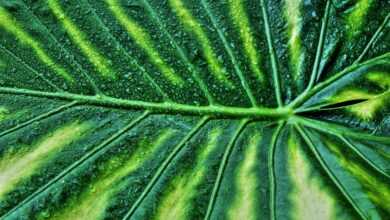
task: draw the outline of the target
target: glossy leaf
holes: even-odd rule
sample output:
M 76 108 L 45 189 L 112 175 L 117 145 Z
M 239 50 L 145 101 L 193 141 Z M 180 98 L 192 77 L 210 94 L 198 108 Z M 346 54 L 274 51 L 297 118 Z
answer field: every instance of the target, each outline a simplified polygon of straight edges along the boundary
M 77 0 L 0 0 L 0 219 L 213 219 L 387 219 L 390 214 L 390 117 L 390 2 L 386 0 L 215 0 Z

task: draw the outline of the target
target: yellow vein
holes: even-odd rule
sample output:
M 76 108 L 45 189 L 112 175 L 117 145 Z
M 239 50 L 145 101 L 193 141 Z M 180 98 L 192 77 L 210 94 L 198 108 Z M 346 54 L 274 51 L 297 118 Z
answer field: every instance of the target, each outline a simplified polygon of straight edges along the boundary
M 101 143 L 101 144 L 94 148 L 79 159 L 73 163 L 52 179 L 38 189 L 33 193 L 26 198 L 21 202 L 2 216 L 0 218 L 5 218 L 11 215 L 38 196 L 47 190 L 53 185 L 57 182 L 62 179 L 66 176 L 71 172 L 81 165 L 85 163 L 93 156 L 103 151 L 114 142 L 128 132 L 147 117 L 150 113 L 149 111 L 145 111 L 145 112 L 133 120 L 127 125 L 111 136 Z
M 201 2 L 203 6 L 211 20 L 213 25 L 217 31 L 218 35 L 222 42 L 224 46 L 224 47 L 228 54 L 233 64 L 236 74 L 237 74 L 244 89 L 251 102 L 252 106 L 257 106 L 257 102 L 256 99 L 253 94 L 244 75 L 241 70 L 235 57 L 221 29 L 218 25 L 217 21 L 215 17 L 212 13 L 209 7 L 207 1 L 203 0 Z
M 64 45 L 59 42 L 52 33 L 47 26 L 43 24 L 30 7 L 28 7 L 23 4 L 24 6 L 31 14 L 41 26 L 45 28 L 45 29 L 49 35 L 49 36 L 59 47 L 65 54 L 76 66 L 80 71 L 86 78 L 88 82 L 92 87 L 93 88 L 95 93 L 98 94 L 102 94 L 102 93 L 99 89 L 94 81 L 89 75 L 82 67 L 71 55 L 68 50 L 64 47 Z
M 199 71 L 191 62 L 184 51 L 168 31 L 162 23 L 160 18 L 159 17 L 156 12 L 149 3 L 149 2 L 145 0 L 141 0 L 145 6 L 145 7 L 152 17 L 158 25 L 160 29 L 168 38 L 170 43 L 175 49 L 180 57 L 184 62 L 186 65 L 188 69 L 192 74 L 193 77 L 208 100 L 209 104 L 211 105 L 215 104 L 214 98 L 213 97 L 208 90 L 207 86 L 200 76 Z
M 134 203 L 130 209 L 123 218 L 123 220 L 127 220 L 131 218 L 141 204 L 152 189 L 158 181 L 174 159 L 186 145 L 190 139 L 195 136 L 204 125 L 209 121 L 209 117 L 205 116 L 196 124 L 182 140 L 173 150 L 166 159 L 165 159 L 156 172 L 143 191 Z
M 114 42 L 118 48 L 120 48 L 128 59 L 131 60 L 134 65 L 140 70 L 143 75 L 153 86 L 157 91 L 164 99 L 165 101 L 169 101 L 171 100 L 164 90 L 162 89 L 150 75 L 150 74 L 146 72 L 144 68 L 139 64 L 137 60 L 132 57 L 122 45 L 115 37 L 111 32 L 111 31 L 107 26 L 96 13 L 96 12 L 97 11 L 93 10 L 92 11 L 95 17 L 104 30 L 106 30 L 107 33 Z M 90 8 L 94 8 L 93 7 L 88 1 L 86 2 Z
M 147 54 L 149 57 L 151 62 L 153 62 L 155 66 L 157 66 L 165 77 L 173 84 L 182 87 L 185 82 L 179 75 L 175 73 L 173 69 L 165 63 L 165 62 L 160 56 L 158 52 L 155 48 L 152 40 L 148 33 L 143 30 L 137 23 L 127 16 L 125 11 L 123 9 L 119 4 L 117 0 L 105 0 L 113 14 L 136 42 Z
M 252 70 L 257 77 L 262 83 L 264 80 L 264 74 L 261 70 L 259 64 L 260 60 L 259 53 L 256 48 L 256 45 L 250 25 L 249 20 L 246 13 L 244 3 L 247 0 L 229 0 L 230 12 L 232 16 L 233 22 L 238 30 L 240 36 L 244 47 L 244 51 L 246 55 L 250 61 L 250 66 Z
M 38 72 L 33 68 L 25 62 L 19 57 L 11 51 L 1 45 L 0 44 L 0 49 L 2 50 L 10 56 L 15 60 L 20 63 L 33 73 L 33 74 L 37 76 L 43 80 L 50 86 L 56 90 L 60 92 L 64 90 L 61 89 L 50 80 L 47 78 L 42 74 Z
M 322 22 L 317 49 L 312 71 L 309 83 L 306 89 L 307 91 L 311 89 L 314 85 L 316 80 L 319 73 L 320 62 L 321 62 L 324 46 L 328 23 L 330 11 L 331 0 L 327 0 L 323 18 L 322 17 Z
M 11 128 L 4 131 L 0 132 L 0 137 L 2 137 L 9 134 L 21 129 L 32 124 L 33 123 L 47 118 L 63 112 L 64 111 L 78 104 L 78 101 L 74 101 L 67 104 L 61 106 L 57 108 L 42 114 L 35 117 L 25 122 L 19 124 Z
M 250 121 L 249 119 L 243 119 L 237 127 L 230 141 L 227 146 L 220 165 L 218 172 L 217 177 L 215 181 L 208 205 L 206 215 L 204 219 L 207 220 L 211 219 L 212 212 L 214 208 L 215 204 L 218 194 L 224 175 L 229 159 L 234 147 L 235 146 L 238 139 Z
M 219 106 L 199 106 L 168 102 L 158 103 L 123 99 L 106 96 L 92 96 L 67 93 L 54 93 L 23 89 L 19 89 L 3 87 L 0 87 L 0 93 L 24 95 L 60 99 L 80 101 L 86 103 L 85 104 L 117 108 L 138 109 L 150 110 L 156 113 L 176 114 L 178 113 L 190 115 L 211 115 L 215 117 L 223 117 L 234 118 L 239 117 L 262 118 L 266 117 L 281 118 L 286 118 L 292 114 L 292 110 L 288 108 L 265 108 L 255 107 L 249 108 L 241 107 Z
M 222 66 L 216 55 L 206 34 L 202 28 L 201 24 L 196 20 L 187 8 L 186 8 L 181 0 L 169 0 L 170 5 L 182 24 L 183 24 L 186 30 L 194 34 L 203 50 L 204 57 L 207 61 L 209 69 L 216 79 L 220 82 L 229 87 L 233 87 L 232 82 L 227 78 L 226 71 Z
M 39 59 L 54 71 L 60 76 L 68 82 L 73 83 L 74 79 L 65 69 L 56 64 L 54 60 L 49 56 L 38 41 L 32 37 L 26 32 L 23 29 L 18 22 L 13 19 L 12 17 L 4 8 L 0 7 L 0 27 L 4 28 L 8 32 L 12 34 L 23 44 L 31 47 Z
M 55 0 L 48 0 L 48 5 L 57 19 L 61 22 L 66 31 L 73 41 L 80 49 L 84 55 L 88 57 L 89 61 L 94 65 L 96 69 L 103 77 L 108 78 L 116 78 L 115 73 L 111 70 L 110 66 L 109 61 L 104 58 L 92 45 L 90 41 L 89 42 L 87 37 L 65 13 L 61 7 L 60 3 Z
M 283 105 L 283 101 L 282 100 L 280 84 L 279 77 L 278 65 L 276 57 L 276 53 L 273 45 L 273 41 L 271 31 L 269 24 L 268 16 L 268 12 L 267 12 L 265 0 L 260 0 L 260 1 L 264 23 L 264 27 L 266 35 L 269 52 L 271 63 L 272 69 L 272 73 L 276 98 L 279 107 Z

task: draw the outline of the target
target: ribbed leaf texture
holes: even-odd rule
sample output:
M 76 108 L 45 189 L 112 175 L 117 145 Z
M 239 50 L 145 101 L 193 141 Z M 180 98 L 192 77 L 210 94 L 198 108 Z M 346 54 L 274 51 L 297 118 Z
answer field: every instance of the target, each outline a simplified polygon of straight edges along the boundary
M 68 220 L 130 219 L 141 220 L 222 219 L 241 220 L 264 219 L 330 220 L 337 219 L 390 219 L 390 0 L 0 0 L 0 219 L 9 220 L 51 219 Z

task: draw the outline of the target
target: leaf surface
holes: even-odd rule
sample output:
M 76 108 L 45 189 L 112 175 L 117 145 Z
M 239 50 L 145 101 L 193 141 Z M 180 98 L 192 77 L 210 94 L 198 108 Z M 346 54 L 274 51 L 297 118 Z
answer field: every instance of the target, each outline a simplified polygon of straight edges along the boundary
M 386 219 L 390 214 L 390 37 L 390 2 L 380 0 L 255 0 L 166 0 L 79 0 L 0 0 L 0 219 L 263 219 Z

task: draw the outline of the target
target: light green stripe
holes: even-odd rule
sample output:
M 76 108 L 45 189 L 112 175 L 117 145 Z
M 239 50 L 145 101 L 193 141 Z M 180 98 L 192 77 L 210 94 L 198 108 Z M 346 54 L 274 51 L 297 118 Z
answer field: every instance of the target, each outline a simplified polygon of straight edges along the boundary
M 355 115 L 361 119 L 365 121 L 369 121 L 373 119 L 378 112 L 388 103 L 390 97 L 389 90 L 386 93 L 378 94 L 369 93 L 363 90 L 353 89 L 347 89 L 340 92 L 336 95 L 329 98 L 333 103 L 339 103 L 347 101 L 356 100 L 366 99 L 368 100 L 357 104 L 346 107 L 345 109 L 349 112 Z
M 58 213 L 51 214 L 53 219 L 62 220 L 82 220 L 91 219 L 96 220 L 104 218 L 104 213 L 109 206 L 111 200 L 115 195 L 118 190 L 122 189 L 126 182 L 122 180 L 140 167 L 153 156 L 156 151 L 171 138 L 175 135 L 175 130 L 171 129 L 164 129 L 154 142 L 147 140 L 142 141 L 136 146 L 136 149 L 129 158 L 128 155 L 122 154 L 111 159 L 102 166 L 103 171 L 99 176 L 96 181 L 90 184 L 87 189 L 80 196 L 73 198 L 69 204 L 63 209 L 58 211 Z
M 237 192 L 235 193 L 234 200 L 231 206 L 228 210 L 228 219 L 233 220 L 242 219 L 249 220 L 253 220 L 257 219 L 256 214 L 256 202 L 255 195 L 257 195 L 257 185 L 256 187 L 257 179 L 257 175 L 255 171 L 257 162 L 257 153 L 259 149 L 259 144 L 261 140 L 261 136 L 257 133 L 250 138 L 244 157 L 238 169 L 235 181 L 235 185 L 237 188 Z
M 375 83 L 379 86 L 384 89 L 390 89 L 390 72 L 384 72 L 374 71 L 376 72 L 371 72 L 365 75 L 368 80 L 374 83 Z
M 349 39 L 353 38 L 356 34 L 360 33 L 361 30 L 368 11 L 373 1 L 371 0 L 358 0 L 352 11 L 348 16 L 347 18 L 347 22 L 349 27 L 348 31 L 348 35 Z
M 339 151 L 344 147 L 336 144 L 330 141 L 326 141 L 327 146 L 335 155 L 341 167 L 349 172 L 363 187 L 362 193 L 365 193 L 370 201 L 383 208 L 383 210 L 390 210 L 390 189 L 387 184 L 381 181 L 377 181 L 379 180 L 373 176 L 363 167 L 349 158 L 346 157 L 344 152 Z M 371 213 L 368 209 L 366 214 L 369 214 L 368 219 L 379 219 L 375 212 Z
M 76 121 L 76 122 L 66 125 L 56 130 L 52 133 L 41 139 L 38 143 L 33 146 L 23 146 L 17 152 L 13 151 L 6 152 L 5 156 L 0 159 L 0 198 L 15 188 L 17 184 L 26 179 L 27 179 L 43 166 L 54 155 L 63 148 L 81 138 L 84 133 L 92 126 L 87 122 L 80 123 Z
M 285 16 L 287 20 L 288 28 L 289 42 L 288 42 L 290 57 L 291 55 L 291 64 L 294 69 L 293 74 L 294 72 L 294 78 L 297 79 L 302 63 L 302 51 L 301 40 L 300 36 L 302 24 L 301 19 L 301 14 L 300 12 L 301 8 L 302 0 L 285 0 Z
M 209 156 L 218 145 L 218 138 L 222 133 L 222 128 L 214 128 L 209 134 L 208 141 L 206 145 L 202 146 L 201 151 L 197 154 L 197 158 L 195 163 L 195 167 L 182 175 L 178 175 L 172 182 L 173 188 L 172 190 L 165 194 L 157 209 L 157 213 L 154 217 L 155 220 L 165 220 L 169 219 L 182 220 L 188 219 L 188 215 L 189 211 L 193 208 L 192 200 L 197 194 L 196 188 L 202 183 L 208 167 L 205 165 L 207 160 Z
M 82 52 L 89 60 L 95 67 L 96 69 L 103 77 L 114 78 L 116 77 L 115 73 L 110 69 L 109 61 L 104 58 L 93 46 L 89 40 L 88 42 L 88 37 L 83 33 L 65 13 L 61 7 L 61 6 L 57 0 L 48 0 L 48 4 L 50 8 L 55 16 L 62 24 L 66 31 L 73 41 L 80 49 Z
M 314 219 L 319 220 L 331 220 L 336 219 L 336 212 L 337 202 L 323 186 L 323 184 L 318 177 L 313 177 L 310 163 L 304 155 L 304 153 L 300 148 L 299 144 L 295 136 L 291 135 L 288 141 L 288 171 L 292 181 L 293 190 L 289 195 L 289 199 L 292 204 L 291 218 L 298 220 L 310 220 Z
M 176 14 L 181 22 L 183 24 L 187 31 L 193 33 L 199 42 L 203 50 L 203 53 L 208 63 L 208 66 L 211 72 L 216 78 L 218 80 L 223 83 L 227 86 L 232 87 L 233 85 L 227 77 L 227 73 L 225 69 L 221 65 L 220 61 L 218 60 L 216 55 L 206 34 L 203 30 L 201 26 L 191 14 L 189 10 L 186 8 L 181 0 L 168 0 L 173 10 Z
M 259 64 L 260 60 L 259 52 L 256 48 L 255 40 L 253 37 L 249 22 L 245 9 L 244 4 L 245 0 L 229 0 L 230 12 L 234 23 L 239 31 L 240 36 L 243 42 L 245 53 L 247 57 L 248 57 L 250 61 L 250 65 L 251 69 L 260 81 L 264 81 L 264 75 L 261 69 Z
M 155 48 L 152 40 L 148 33 L 144 30 L 134 21 L 126 15 L 126 13 L 120 5 L 117 0 L 105 0 L 113 14 L 118 20 L 125 28 L 130 35 L 141 48 L 146 52 L 149 57 L 151 62 L 153 62 L 155 66 L 157 66 L 164 76 L 174 85 L 183 86 L 184 80 L 178 75 L 174 71 L 171 67 L 167 65 L 163 59 L 160 56 L 158 52 Z
M 6 118 L 9 113 L 10 112 L 6 109 L 8 108 L 2 107 L 0 107 L 0 121 L 5 120 L 3 119 L 7 119 Z
M 63 78 L 69 82 L 73 83 L 74 79 L 65 69 L 61 67 L 57 64 L 55 62 L 46 52 L 38 41 L 32 37 L 26 32 L 25 32 L 21 26 L 4 8 L 0 7 L 0 27 L 4 29 L 8 32 L 12 34 L 23 44 L 31 47 L 39 59 L 46 65 L 52 69 L 56 73 Z

